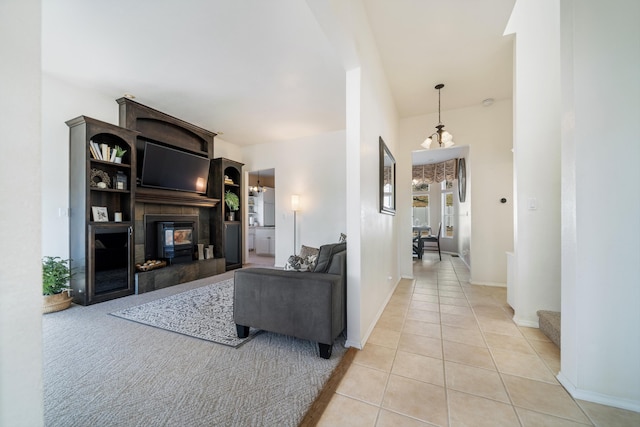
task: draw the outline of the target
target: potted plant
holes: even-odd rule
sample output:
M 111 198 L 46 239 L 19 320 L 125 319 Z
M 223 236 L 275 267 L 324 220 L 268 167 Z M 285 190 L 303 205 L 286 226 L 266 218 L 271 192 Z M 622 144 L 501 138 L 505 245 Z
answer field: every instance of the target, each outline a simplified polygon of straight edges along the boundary
M 235 213 L 239 208 L 239 199 L 237 195 L 229 190 L 227 190 L 224 196 L 224 200 L 226 204 L 229 209 L 229 221 L 234 221 Z
M 122 161 L 122 159 L 127 150 L 125 150 L 119 146 L 117 144 L 115 147 L 115 163 L 121 163 Z
M 70 260 L 65 260 L 59 257 L 44 256 L 42 260 L 42 281 L 44 301 L 43 302 L 43 312 L 48 313 L 63 310 L 70 306 L 72 298 L 70 295 L 71 290 L 68 286 L 69 281 L 72 277 L 72 273 L 69 264 Z

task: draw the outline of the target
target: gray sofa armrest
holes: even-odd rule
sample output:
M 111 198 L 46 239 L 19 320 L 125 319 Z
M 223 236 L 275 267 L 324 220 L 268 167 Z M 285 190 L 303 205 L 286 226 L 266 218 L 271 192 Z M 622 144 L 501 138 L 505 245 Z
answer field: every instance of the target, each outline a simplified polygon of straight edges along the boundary
M 345 292 L 343 276 L 339 274 L 287 271 L 264 268 L 250 268 L 236 271 L 234 283 L 234 322 L 238 325 L 247 326 L 319 342 L 325 344 L 332 344 L 334 340 L 346 326 L 344 299 Z

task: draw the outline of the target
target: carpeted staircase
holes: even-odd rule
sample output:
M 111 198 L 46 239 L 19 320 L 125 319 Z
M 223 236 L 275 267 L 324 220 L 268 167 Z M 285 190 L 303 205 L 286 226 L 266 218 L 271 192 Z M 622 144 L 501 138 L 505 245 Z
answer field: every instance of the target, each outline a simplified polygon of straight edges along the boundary
M 561 323 L 561 316 L 560 312 L 547 311 L 543 310 L 540 310 L 536 312 L 539 317 L 539 327 L 540 331 L 544 333 L 548 338 L 560 348 L 561 346 L 561 341 L 560 339 L 561 335 L 560 331 Z

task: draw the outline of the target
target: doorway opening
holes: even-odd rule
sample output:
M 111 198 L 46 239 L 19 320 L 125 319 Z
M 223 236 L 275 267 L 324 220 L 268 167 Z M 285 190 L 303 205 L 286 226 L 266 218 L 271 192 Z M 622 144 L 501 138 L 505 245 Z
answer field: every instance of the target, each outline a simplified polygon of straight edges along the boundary
M 247 260 L 248 264 L 267 266 L 275 266 L 275 245 L 276 241 L 275 234 L 275 196 L 276 192 L 275 179 L 275 169 L 265 169 L 248 172 L 247 220 L 248 230 L 246 234 Z
M 416 234 L 434 236 L 440 231 L 440 237 L 439 241 L 442 252 L 454 255 L 466 255 L 465 262 L 469 262 L 470 226 L 469 213 L 461 219 L 461 204 L 457 190 L 458 184 L 457 164 L 459 158 L 469 158 L 469 146 L 456 146 L 458 147 L 412 151 L 412 186 L 411 191 L 412 199 L 412 235 L 415 241 Z M 470 204 L 466 203 L 464 209 L 468 213 Z M 438 230 L 439 223 L 442 228 Z M 416 255 L 414 250 L 414 260 Z

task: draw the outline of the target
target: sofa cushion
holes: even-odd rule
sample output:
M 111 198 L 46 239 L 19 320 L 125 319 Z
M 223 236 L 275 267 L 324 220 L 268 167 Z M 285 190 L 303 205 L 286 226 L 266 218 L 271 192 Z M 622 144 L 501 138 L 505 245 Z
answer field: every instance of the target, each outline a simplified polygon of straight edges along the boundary
M 332 257 L 337 253 L 341 252 L 346 250 L 346 243 L 335 243 L 321 246 L 318 256 L 316 265 L 313 271 L 316 272 L 322 273 L 326 272 L 330 265 Z

